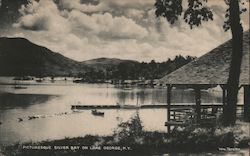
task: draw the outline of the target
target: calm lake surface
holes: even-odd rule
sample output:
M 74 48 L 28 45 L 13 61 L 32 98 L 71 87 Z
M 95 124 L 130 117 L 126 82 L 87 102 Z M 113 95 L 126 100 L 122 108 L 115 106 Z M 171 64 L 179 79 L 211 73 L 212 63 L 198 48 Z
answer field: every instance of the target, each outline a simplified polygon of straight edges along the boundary
M 0 78 L 0 123 L 0 145 L 13 143 L 17 142 L 36 141 L 59 139 L 67 137 L 76 137 L 88 134 L 108 135 L 113 133 L 119 123 L 126 121 L 138 113 L 145 130 L 152 131 L 166 131 L 165 123 L 167 115 L 167 109 L 161 109 L 126 110 L 100 110 L 106 113 L 103 117 L 91 115 L 91 110 L 82 110 L 79 112 L 73 112 L 70 106 L 75 104 L 98 105 L 117 105 L 115 103 L 136 105 L 153 104 L 166 104 L 166 88 L 141 88 L 123 89 L 110 84 L 76 84 L 69 80 L 57 80 L 53 83 L 49 82 L 38 83 L 31 81 L 25 81 L 19 82 L 27 89 L 15 89 L 13 80 L 10 78 Z M 194 103 L 194 94 L 192 90 L 173 89 L 173 103 Z M 220 91 L 202 91 L 202 103 L 221 103 L 222 99 L 222 95 Z M 28 116 L 37 116 L 38 118 L 32 120 L 28 120 Z M 18 118 L 23 118 L 20 123 Z

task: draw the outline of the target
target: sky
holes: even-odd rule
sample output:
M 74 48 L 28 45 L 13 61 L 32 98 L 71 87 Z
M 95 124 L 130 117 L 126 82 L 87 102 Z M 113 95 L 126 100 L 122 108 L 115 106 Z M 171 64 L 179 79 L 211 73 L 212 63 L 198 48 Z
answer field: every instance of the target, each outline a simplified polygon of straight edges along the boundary
M 226 8 L 224 0 L 210 0 L 207 5 L 211 8 L 214 14 L 214 20 L 203 23 L 200 27 L 192 29 L 182 20 L 180 20 L 172 26 L 163 18 L 156 18 L 154 4 L 156 0 L 53 0 L 39 0 L 41 1 L 30 0 L 30 4 L 21 7 L 19 10 L 21 17 L 14 21 L 7 27 L 2 30 L 0 36 L 15 37 L 23 37 L 28 39 L 32 42 L 50 49 L 74 60 L 81 61 L 102 57 L 128 59 L 148 62 L 153 59 L 159 62 L 164 61 L 177 55 L 189 55 L 198 57 L 206 53 L 231 38 L 230 32 L 224 32 L 222 25 L 225 19 L 224 17 Z M 249 10 L 241 17 L 244 30 L 249 30 Z M 249 1 L 244 7 L 248 7 Z

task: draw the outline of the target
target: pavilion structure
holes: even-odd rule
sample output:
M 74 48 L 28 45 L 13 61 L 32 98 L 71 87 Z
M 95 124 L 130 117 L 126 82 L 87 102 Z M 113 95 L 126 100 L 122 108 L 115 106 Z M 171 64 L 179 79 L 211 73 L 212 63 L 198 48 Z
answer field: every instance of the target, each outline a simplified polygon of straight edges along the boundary
M 201 89 L 207 88 L 213 86 L 220 86 L 222 90 L 223 94 L 222 110 L 227 107 L 227 82 L 229 75 L 229 71 L 231 59 L 232 51 L 232 40 L 229 40 L 211 51 L 182 67 L 160 79 L 159 82 L 160 85 L 167 86 L 167 96 L 168 114 L 167 121 L 170 121 L 171 106 L 171 91 L 172 87 L 176 87 L 181 86 L 188 87 L 194 89 L 195 93 L 195 105 L 194 109 L 196 113 L 196 119 L 199 121 L 201 118 L 201 109 L 202 105 L 201 96 Z M 243 33 L 243 57 L 241 67 L 240 84 L 239 89 L 243 87 L 244 89 L 244 119 L 250 121 L 250 81 L 249 77 L 250 73 L 249 63 L 250 65 L 249 44 L 249 30 Z M 170 128 L 171 123 L 167 125 Z M 173 126 L 178 123 L 172 123 Z

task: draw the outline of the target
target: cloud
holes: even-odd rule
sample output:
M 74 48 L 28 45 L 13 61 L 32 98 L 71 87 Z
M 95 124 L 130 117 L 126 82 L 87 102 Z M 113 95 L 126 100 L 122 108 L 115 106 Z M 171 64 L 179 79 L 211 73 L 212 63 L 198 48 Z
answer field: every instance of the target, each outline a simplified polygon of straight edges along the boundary
M 145 13 L 145 11 L 136 9 L 127 9 L 125 13 L 124 13 L 126 17 L 136 19 L 137 20 L 142 19 Z
M 142 38 L 147 35 L 147 30 L 139 25 L 138 25 L 131 19 L 124 17 L 126 16 L 117 17 L 113 17 L 110 13 L 98 14 L 94 14 L 88 15 L 77 10 L 75 10 L 68 12 L 59 11 L 56 5 L 53 1 L 44 0 L 38 2 L 34 1 L 25 7 L 24 6 L 19 10 L 23 16 L 18 20 L 20 21 L 13 26 L 17 27 L 21 27 L 25 29 L 34 30 L 41 30 L 66 32 L 68 33 L 71 29 L 78 28 L 84 29 L 88 33 L 87 31 L 91 31 L 93 33 L 109 38 L 110 35 L 113 38 Z M 74 4 L 73 2 L 69 4 Z M 74 1 L 75 3 L 78 1 Z
M 82 4 L 80 0 L 60 0 L 59 4 L 60 4 L 63 9 L 74 10 L 76 10 L 81 11 L 86 13 L 87 11 L 88 13 L 91 12 L 107 11 L 109 10 L 109 6 L 105 3 L 100 3 L 96 5 L 90 4 Z
M 138 25 L 131 19 L 127 18 L 123 16 L 119 17 L 113 17 L 110 13 L 98 14 L 87 15 L 78 11 L 73 11 L 69 13 L 69 19 L 75 27 L 81 28 L 91 32 L 92 33 L 97 34 L 101 36 L 103 36 L 107 38 L 142 38 L 146 36 L 147 36 L 147 30 L 143 27 L 139 25 Z
M 60 4 L 63 9 L 76 10 L 81 11 L 86 13 L 87 11 L 88 13 L 95 12 L 100 12 L 109 11 L 111 12 L 118 9 L 122 9 L 129 8 L 129 9 L 134 8 L 141 9 L 143 6 L 145 10 L 145 7 L 152 7 L 154 3 L 154 0 L 136 0 L 138 1 L 130 0 L 101 0 L 97 1 L 97 0 L 91 3 L 88 2 L 87 4 L 83 1 L 77 0 L 71 1 L 73 0 L 58 0 L 61 2 L 59 2 Z
M 62 17 L 56 5 L 53 1 L 47 0 L 36 2 L 38 1 L 31 1 L 31 3 L 26 6 L 22 6 L 20 10 L 19 10 L 22 15 L 18 22 L 13 25 L 16 27 L 21 27 L 25 29 L 36 30 L 49 30 L 59 32 L 67 32 L 70 30 L 69 25 L 67 21 L 64 17 Z
M 156 18 L 154 12 L 155 12 L 153 4 L 155 0 L 140 0 L 136 1 L 128 0 L 98 0 L 93 1 L 79 0 L 55 0 L 55 2 L 48 0 L 40 0 L 39 2 L 33 1 L 27 6 L 23 6 L 20 10 L 22 15 L 18 21 L 14 24 L 14 28 L 8 32 L 7 36 L 21 36 L 27 38 L 37 44 L 47 47 L 52 50 L 60 53 L 66 56 L 79 61 L 101 57 L 114 57 L 124 59 L 130 59 L 142 61 L 149 61 L 153 59 L 160 61 L 164 61 L 179 54 L 185 55 L 200 56 L 214 48 L 230 38 L 230 32 L 225 33 L 222 27 L 226 6 L 223 1 L 209 4 L 214 12 L 214 21 L 206 22 L 200 27 L 190 30 L 189 26 L 182 20 L 178 21 L 175 25 L 171 25 L 163 18 Z M 247 12 L 242 18 L 245 29 L 249 29 Z

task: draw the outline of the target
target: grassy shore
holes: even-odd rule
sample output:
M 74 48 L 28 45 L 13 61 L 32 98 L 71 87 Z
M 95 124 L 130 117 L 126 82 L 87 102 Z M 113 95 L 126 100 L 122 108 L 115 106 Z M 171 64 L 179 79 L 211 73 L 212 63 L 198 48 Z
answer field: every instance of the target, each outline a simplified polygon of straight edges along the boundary
M 9 155 L 13 156 L 18 155 L 85 155 L 124 155 L 134 155 L 138 156 L 143 155 L 159 155 L 165 153 L 187 152 L 188 153 L 193 152 L 197 152 L 197 153 L 231 149 L 234 150 L 239 150 L 243 148 L 249 148 L 250 139 L 249 134 L 249 123 L 238 122 L 234 127 L 227 127 L 227 128 L 219 126 L 205 127 L 191 126 L 184 128 L 180 128 L 173 130 L 171 134 L 164 133 L 144 131 L 138 116 L 136 116 L 128 122 L 121 123 L 111 136 L 95 136 L 87 135 L 83 137 L 71 138 L 67 138 L 59 140 L 45 141 L 36 143 L 32 142 L 20 144 L 18 143 L 12 146 L 2 147 L 1 151 L 3 155 Z M 44 149 L 37 149 L 42 148 Z

